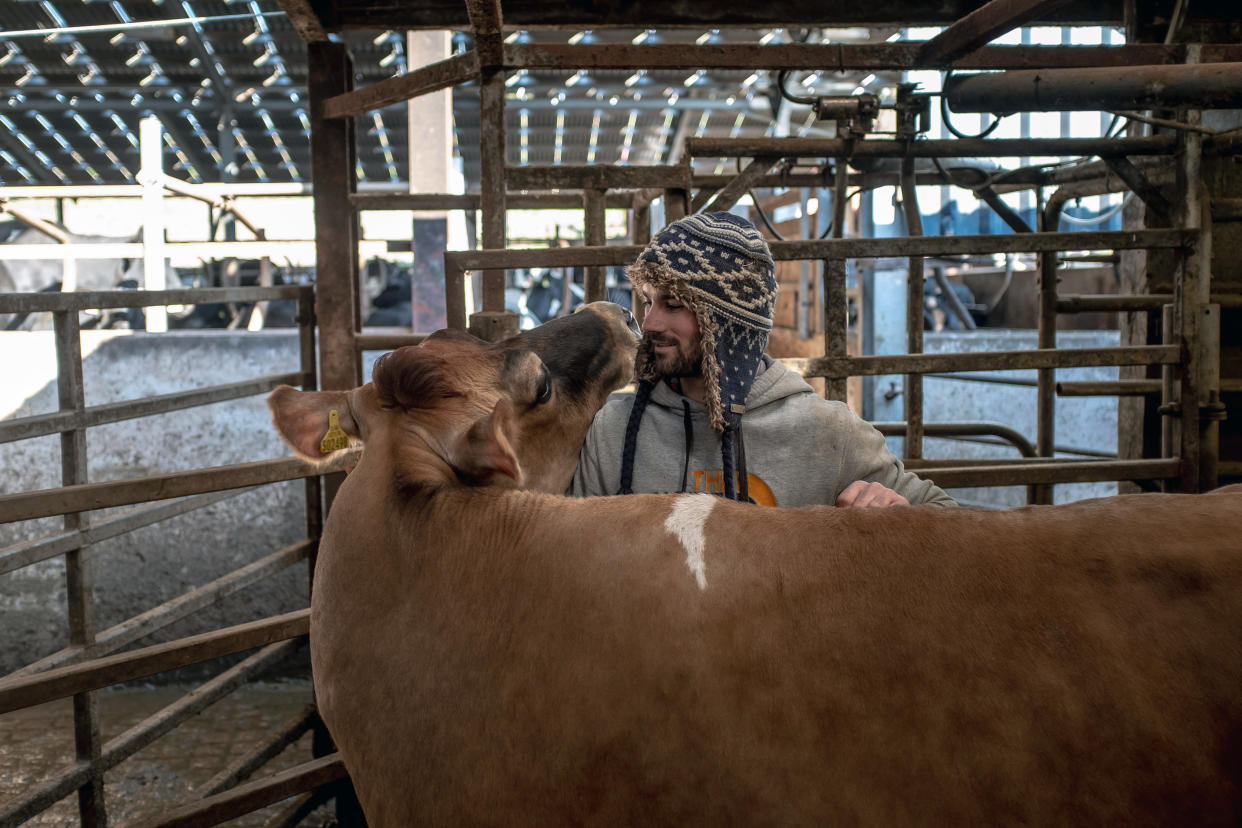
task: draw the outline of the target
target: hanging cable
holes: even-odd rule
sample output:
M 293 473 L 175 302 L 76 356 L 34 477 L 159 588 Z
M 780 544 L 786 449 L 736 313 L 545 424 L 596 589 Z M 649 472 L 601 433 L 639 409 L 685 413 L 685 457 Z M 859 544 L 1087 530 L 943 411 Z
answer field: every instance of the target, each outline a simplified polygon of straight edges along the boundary
M 1125 197 L 1115 206 L 1096 216 L 1086 218 L 1074 217 L 1062 211 L 1060 219 L 1073 225 L 1084 226 L 1091 226 L 1101 224 L 1109 220 L 1124 208 L 1130 201 L 1133 197 L 1134 193 L 1132 191 L 1126 193 Z
M 949 132 L 959 139 L 978 139 L 987 137 L 999 126 L 1004 116 L 994 115 L 992 123 L 981 132 L 975 135 L 964 134 L 955 128 L 951 123 L 947 101 L 943 90 L 952 74 L 952 70 L 946 70 L 940 97 L 940 107 L 943 124 Z
M 776 86 L 781 97 L 793 103 L 805 105 L 814 105 L 817 99 L 813 95 L 811 97 L 794 95 L 786 90 L 785 85 L 785 80 L 792 70 L 784 69 L 778 73 Z

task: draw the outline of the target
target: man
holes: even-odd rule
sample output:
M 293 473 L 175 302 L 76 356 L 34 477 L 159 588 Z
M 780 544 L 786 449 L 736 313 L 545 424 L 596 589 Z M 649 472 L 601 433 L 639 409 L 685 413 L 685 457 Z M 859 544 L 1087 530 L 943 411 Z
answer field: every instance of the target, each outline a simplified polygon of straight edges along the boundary
M 577 496 L 704 491 L 770 506 L 792 507 L 815 504 L 861 507 L 919 504 L 954 505 L 954 501 L 938 487 L 911 474 L 887 448 L 882 435 L 839 402 L 824 400 L 800 377 L 763 353 L 773 322 L 776 288 L 773 259 L 763 238 L 751 223 L 726 212 L 686 216 L 658 233 L 627 272 L 647 308 L 636 363 L 637 392 L 632 396 L 615 397 L 598 413 L 586 438 L 570 493 Z

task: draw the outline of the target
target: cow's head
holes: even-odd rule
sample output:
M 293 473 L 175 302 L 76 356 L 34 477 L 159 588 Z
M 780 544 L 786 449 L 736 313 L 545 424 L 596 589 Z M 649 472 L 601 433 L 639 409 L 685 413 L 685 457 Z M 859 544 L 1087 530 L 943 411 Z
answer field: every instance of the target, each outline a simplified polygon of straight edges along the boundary
M 345 442 L 326 440 L 333 419 L 348 438 L 365 444 L 358 471 L 394 475 L 400 480 L 419 483 L 523 486 L 542 491 L 563 492 L 571 479 L 581 444 L 593 417 L 610 393 L 630 378 L 637 333 L 629 313 L 615 304 L 598 302 L 492 346 L 461 332 L 440 331 L 417 346 L 401 348 L 381 357 L 374 366 L 371 382 L 352 391 L 304 392 L 282 385 L 268 399 L 276 428 L 297 453 L 310 460 L 324 460 Z

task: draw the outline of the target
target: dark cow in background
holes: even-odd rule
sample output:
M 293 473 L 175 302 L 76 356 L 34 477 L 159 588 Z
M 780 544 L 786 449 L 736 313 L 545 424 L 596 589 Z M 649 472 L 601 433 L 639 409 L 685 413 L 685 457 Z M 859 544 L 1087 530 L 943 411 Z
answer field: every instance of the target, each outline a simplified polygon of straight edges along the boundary
M 0 293 L 60 292 L 64 278 L 64 265 L 62 259 L 0 260 Z M 132 288 L 142 285 L 144 281 L 143 261 L 139 258 L 115 259 L 80 259 L 75 264 L 75 289 L 79 291 L 97 291 Z M 0 222 L 0 244 L 58 244 L 59 240 L 49 234 L 18 221 Z M 123 324 L 130 326 L 140 318 L 140 314 L 117 311 L 84 320 L 84 327 L 107 327 Z M 38 319 L 38 315 L 0 314 L 0 330 L 13 330 L 38 326 L 50 327 L 50 321 Z M 135 243 L 139 237 L 115 237 L 75 234 L 56 226 L 66 233 L 71 243 L 78 244 Z M 166 277 L 171 285 L 176 285 L 175 272 L 169 267 Z
M 1146 494 L 1002 511 L 924 507 L 770 510 L 699 494 L 623 496 L 578 500 L 518 488 L 563 491 L 593 411 L 624 378 L 632 345 L 617 307 L 594 305 L 496 346 L 448 333 L 381 358 L 369 384 L 349 392 L 274 391 L 269 402 L 280 433 L 303 457 L 321 458 L 331 413 L 366 450 L 336 497 L 322 539 L 312 597 L 311 646 L 317 699 L 372 824 L 841 825 L 974 824 L 1237 825 L 1242 813 L 1242 486 L 1202 496 Z

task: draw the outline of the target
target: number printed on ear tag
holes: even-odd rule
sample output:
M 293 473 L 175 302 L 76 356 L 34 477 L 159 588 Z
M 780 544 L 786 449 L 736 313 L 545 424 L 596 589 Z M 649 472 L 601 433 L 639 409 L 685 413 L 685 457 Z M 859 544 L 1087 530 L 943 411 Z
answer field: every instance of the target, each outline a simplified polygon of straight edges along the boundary
M 329 410 L 329 429 L 322 439 L 319 447 L 321 452 L 326 454 L 349 447 L 349 439 L 346 433 L 340 428 L 338 411 L 334 409 Z

